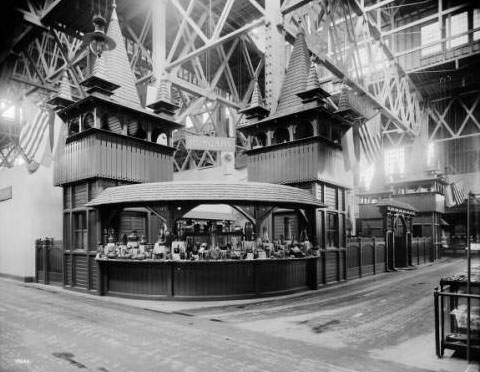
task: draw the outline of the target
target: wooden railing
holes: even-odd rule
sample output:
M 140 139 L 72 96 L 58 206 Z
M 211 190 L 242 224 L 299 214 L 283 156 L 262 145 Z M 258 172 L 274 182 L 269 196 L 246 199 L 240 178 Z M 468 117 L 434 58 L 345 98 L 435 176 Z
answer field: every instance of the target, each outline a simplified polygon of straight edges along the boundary
M 37 239 L 35 242 L 35 267 L 36 265 L 35 278 L 36 282 L 41 282 L 44 284 L 49 284 L 53 283 L 62 284 L 63 280 L 63 250 L 62 241 L 51 239 L 53 238 L 46 238 L 44 239 Z
M 411 248 L 412 256 L 412 264 L 415 265 L 423 264 L 428 262 L 432 262 L 437 259 L 432 241 L 431 237 L 416 237 L 412 239 L 412 250 Z
M 55 163 L 54 176 L 55 186 L 95 177 L 135 182 L 152 182 L 173 180 L 173 166 L 172 157 L 174 149 L 169 147 L 97 129 L 91 129 L 68 138 L 65 146 L 64 153 L 60 155 Z
M 346 256 L 347 278 L 352 279 L 370 275 L 374 275 L 380 272 L 385 272 L 385 240 L 381 238 L 362 238 L 351 238 L 347 241 Z

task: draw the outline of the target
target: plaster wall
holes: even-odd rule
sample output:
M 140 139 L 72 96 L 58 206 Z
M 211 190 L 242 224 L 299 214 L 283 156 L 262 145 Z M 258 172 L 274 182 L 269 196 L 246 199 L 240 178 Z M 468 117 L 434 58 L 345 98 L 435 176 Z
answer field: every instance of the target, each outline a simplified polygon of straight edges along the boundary
M 56 239 L 62 239 L 62 188 L 53 187 L 53 166 L 48 168 L 41 166 L 34 174 L 29 174 L 24 165 L 0 170 L 0 189 L 12 186 L 12 199 L 0 201 L 0 234 L 2 241 L 0 248 L 0 275 L 18 278 L 24 280 L 28 280 L 35 276 L 35 254 L 34 243 L 37 238 L 52 237 Z

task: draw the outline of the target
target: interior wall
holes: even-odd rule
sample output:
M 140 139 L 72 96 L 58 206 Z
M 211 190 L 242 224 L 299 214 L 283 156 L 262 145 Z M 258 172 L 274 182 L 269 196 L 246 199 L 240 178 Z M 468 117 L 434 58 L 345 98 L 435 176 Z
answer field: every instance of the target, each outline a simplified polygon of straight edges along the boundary
M 53 187 L 53 167 L 48 168 L 41 166 L 34 174 L 29 174 L 24 165 L 8 169 L 4 168 L 0 170 L 0 189 L 12 186 L 12 199 L 0 201 L 0 235 L 3 241 L 0 245 L 0 275 L 13 277 L 18 279 L 29 280 L 35 276 L 35 252 L 34 245 L 36 238 L 51 237 L 62 240 L 62 189 L 58 187 Z

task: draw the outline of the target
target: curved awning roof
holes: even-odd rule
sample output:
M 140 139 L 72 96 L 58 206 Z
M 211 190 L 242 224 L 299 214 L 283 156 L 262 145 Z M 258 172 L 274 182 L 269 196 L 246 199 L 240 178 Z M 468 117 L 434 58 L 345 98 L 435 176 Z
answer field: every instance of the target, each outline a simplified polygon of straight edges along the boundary
M 191 202 L 198 204 L 236 204 L 263 203 L 277 206 L 316 207 L 325 207 L 322 203 L 313 196 L 309 191 L 289 186 L 266 183 L 252 182 L 243 182 L 237 183 L 225 182 L 221 183 L 172 181 L 168 182 L 145 183 L 107 188 L 97 197 L 88 203 L 87 206 L 95 207 L 115 204 L 138 205 L 179 202 Z

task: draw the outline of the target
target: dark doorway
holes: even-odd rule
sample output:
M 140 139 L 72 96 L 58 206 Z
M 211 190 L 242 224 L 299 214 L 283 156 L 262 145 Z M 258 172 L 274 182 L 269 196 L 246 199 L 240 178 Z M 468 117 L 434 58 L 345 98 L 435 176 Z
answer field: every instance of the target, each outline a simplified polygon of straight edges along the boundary
M 407 230 L 405 222 L 403 218 L 397 217 L 394 224 L 394 249 L 395 267 L 404 267 L 408 266 L 408 255 L 407 238 L 406 240 L 407 234 Z

